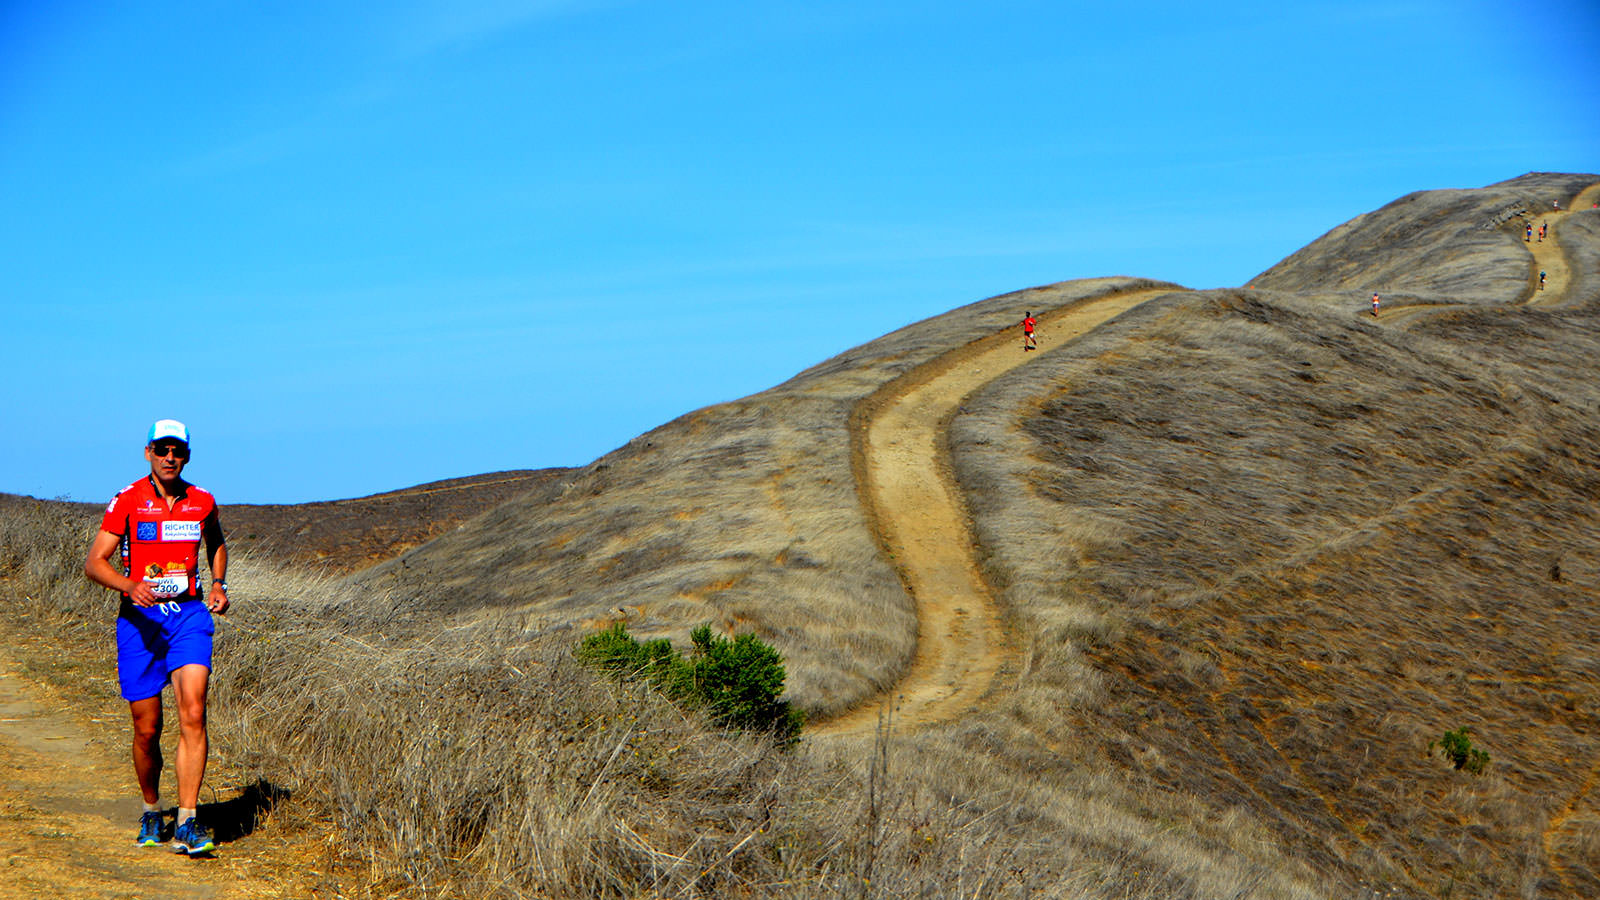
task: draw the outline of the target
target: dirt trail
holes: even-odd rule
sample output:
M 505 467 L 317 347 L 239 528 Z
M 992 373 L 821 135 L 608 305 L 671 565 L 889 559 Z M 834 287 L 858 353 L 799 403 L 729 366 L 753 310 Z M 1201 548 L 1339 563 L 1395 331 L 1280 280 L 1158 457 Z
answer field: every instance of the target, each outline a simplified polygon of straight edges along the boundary
M 1557 306 L 1566 301 L 1571 284 L 1571 271 L 1559 238 L 1558 225 L 1566 217 L 1576 211 L 1590 210 L 1593 204 L 1600 201 L 1600 183 L 1584 188 L 1566 207 L 1529 213 L 1528 219 L 1535 229 L 1534 239 L 1523 241 L 1532 256 L 1533 275 L 1536 280 L 1538 271 L 1544 271 L 1548 277 L 1542 290 L 1536 286 L 1525 304 L 1531 306 Z M 1456 304 L 1402 306 L 1383 313 L 1378 321 L 1386 326 L 1411 321 L 1431 313 L 1461 308 Z M 1541 241 L 1538 236 L 1539 225 L 1548 225 L 1548 233 Z
M 1453 304 L 1417 304 L 1398 306 L 1382 309 L 1380 316 L 1375 319 L 1378 324 L 1386 327 L 1410 321 L 1422 316 L 1448 309 L 1459 308 Z
M 1525 244 L 1532 254 L 1535 268 L 1548 274 L 1543 290 L 1536 289 L 1528 305 L 1557 305 L 1566 297 L 1570 285 L 1571 275 L 1566 256 L 1560 245 L 1557 225 L 1574 210 L 1587 209 L 1600 197 L 1600 183 L 1585 189 L 1564 208 L 1539 211 L 1529 216 L 1535 227 L 1535 238 Z M 1541 225 L 1548 226 L 1548 234 L 1540 241 L 1537 232 Z
M 854 424 L 863 459 L 861 491 L 881 538 L 915 602 L 919 625 L 917 647 L 909 669 L 890 694 L 898 726 L 913 727 L 951 718 L 979 702 L 1007 655 L 998 607 L 976 564 L 965 505 L 950 473 L 945 436 L 948 424 L 964 398 L 986 383 L 1154 297 L 1174 292 L 1172 287 L 1115 294 L 1042 314 L 1038 318 L 1039 351 L 1022 351 L 1020 329 L 1012 329 L 949 353 L 892 382 L 867 401 L 868 414 Z M 807 730 L 812 737 L 871 734 L 884 705 L 875 701 Z
M 8 633 L 0 644 L 0 837 L 0 858 L 7 860 L 0 878 L 0 898 L 11 900 L 46 897 L 128 898 L 261 898 L 313 896 L 298 879 L 304 864 L 284 859 L 287 849 L 266 838 L 248 835 L 220 844 L 216 857 L 191 859 L 173 854 L 167 845 L 142 849 L 133 843 L 140 806 L 128 754 L 125 706 L 108 705 L 102 717 L 86 718 L 71 711 L 58 696 L 25 675 L 20 657 L 29 652 L 50 652 L 46 642 Z M 211 793 L 202 795 L 203 812 Z
M 1006 650 L 997 604 L 977 568 L 966 512 L 950 473 L 944 436 L 950 418 L 969 393 L 1035 356 L 1020 349 L 1020 334 L 1006 332 L 949 353 L 894 381 L 863 404 L 868 413 L 853 424 L 862 457 L 861 491 L 882 541 L 915 601 L 919 625 L 917 648 L 908 670 L 889 696 L 808 729 L 813 737 L 859 735 L 872 732 L 886 701 L 891 701 L 898 724 L 912 727 L 951 718 L 979 701 L 1003 662 Z M 1158 289 L 1115 295 L 1054 311 L 1039 318 L 1040 342 L 1058 345 L 1079 336 L 1128 309 L 1171 289 Z M 1564 210 L 1552 210 L 1535 218 L 1551 226 L 1545 239 L 1528 243 L 1535 265 L 1548 273 L 1545 290 L 1535 292 L 1529 304 L 1553 305 L 1564 301 L 1572 278 L 1555 227 L 1573 209 L 1587 209 L 1600 198 L 1599 183 L 1584 190 Z M 1378 319 L 1385 326 L 1456 308 L 1454 304 L 1401 307 Z

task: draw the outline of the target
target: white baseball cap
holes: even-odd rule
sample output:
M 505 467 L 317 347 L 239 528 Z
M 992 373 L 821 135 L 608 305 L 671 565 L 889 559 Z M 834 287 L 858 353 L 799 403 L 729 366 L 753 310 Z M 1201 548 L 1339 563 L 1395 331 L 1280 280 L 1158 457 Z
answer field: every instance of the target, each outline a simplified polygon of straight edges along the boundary
M 159 440 L 167 439 L 180 441 L 187 444 L 191 441 L 188 429 L 182 422 L 171 419 L 163 419 L 155 422 L 151 427 L 148 435 L 147 444 L 152 444 Z

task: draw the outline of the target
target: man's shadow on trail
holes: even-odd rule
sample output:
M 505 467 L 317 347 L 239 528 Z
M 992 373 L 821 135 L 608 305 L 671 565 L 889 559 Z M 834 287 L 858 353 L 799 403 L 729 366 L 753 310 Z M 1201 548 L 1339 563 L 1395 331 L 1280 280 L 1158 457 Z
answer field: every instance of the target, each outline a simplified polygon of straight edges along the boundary
M 252 833 L 262 821 L 278 804 L 288 800 L 291 795 L 289 791 L 259 779 L 243 789 L 237 797 L 221 802 L 200 804 L 196 815 L 212 830 L 214 838 L 219 844 L 235 841 Z

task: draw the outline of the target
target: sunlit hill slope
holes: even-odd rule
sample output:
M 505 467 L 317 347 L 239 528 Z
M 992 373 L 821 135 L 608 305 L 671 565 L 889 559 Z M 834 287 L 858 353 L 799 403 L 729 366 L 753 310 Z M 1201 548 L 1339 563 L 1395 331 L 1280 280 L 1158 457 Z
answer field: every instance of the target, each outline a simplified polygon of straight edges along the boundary
M 1553 895 L 1600 895 L 1595 768 L 1600 761 L 1597 583 L 1600 212 L 1575 211 L 1560 223 L 1560 246 L 1571 266 L 1557 305 L 1544 305 L 1523 227 L 1600 180 L 1597 176 L 1531 175 L 1485 189 L 1417 193 L 1339 227 L 1238 290 L 1164 293 L 1068 345 L 1046 345 L 1034 361 L 967 397 L 949 424 L 949 465 L 971 520 L 973 544 L 1006 624 L 1005 663 L 985 702 L 948 727 L 957 745 L 1042 784 L 1085 765 L 1222 810 L 1238 807 L 1271 824 L 1293 853 L 1328 871 L 1387 871 L 1397 883 L 1433 884 L 1445 874 L 1511 896 L 1530 883 Z M 891 691 L 918 643 L 916 611 L 858 493 L 860 447 L 850 430 L 885 384 L 1041 311 L 1151 283 L 1116 279 L 1058 284 L 996 297 L 908 327 L 821 364 L 764 393 L 683 416 L 558 482 L 508 501 L 446 535 L 355 577 L 364 584 L 396 587 L 433 621 L 517 610 L 530 631 L 622 620 L 639 632 L 679 635 L 699 621 L 760 633 L 790 660 L 792 696 L 822 717 Z M 1430 739 L 1467 725 L 1496 760 L 1489 775 L 1470 783 L 1426 753 Z M 1383 293 L 1383 315 L 1370 317 L 1367 296 Z

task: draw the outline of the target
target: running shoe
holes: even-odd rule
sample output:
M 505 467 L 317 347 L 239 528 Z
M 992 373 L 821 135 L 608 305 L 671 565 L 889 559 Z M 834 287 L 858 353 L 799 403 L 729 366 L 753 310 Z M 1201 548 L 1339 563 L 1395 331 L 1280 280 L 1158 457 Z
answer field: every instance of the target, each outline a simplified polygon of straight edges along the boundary
M 158 811 L 151 811 L 141 814 L 139 831 L 136 843 L 140 846 L 154 846 L 162 842 L 163 822 L 162 814 Z
M 215 846 L 210 830 L 201 825 L 197 818 L 191 818 L 186 822 L 178 825 L 173 838 L 173 848 L 175 853 L 185 853 L 192 856 L 212 851 Z

